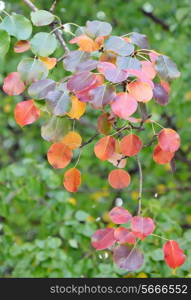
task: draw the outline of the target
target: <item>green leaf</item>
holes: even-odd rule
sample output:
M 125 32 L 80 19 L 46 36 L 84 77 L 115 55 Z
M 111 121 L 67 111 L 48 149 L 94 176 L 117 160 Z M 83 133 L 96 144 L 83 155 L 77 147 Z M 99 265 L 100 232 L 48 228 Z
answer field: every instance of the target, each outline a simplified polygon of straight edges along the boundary
M 176 65 L 169 57 L 164 55 L 161 55 L 157 58 L 155 67 L 157 72 L 158 72 L 162 79 L 163 78 L 165 80 L 170 80 L 176 78 L 180 76 L 180 72 L 178 70 Z
M 45 10 L 37 10 L 39 11 L 31 12 L 31 17 L 32 23 L 36 26 L 43 26 L 48 25 L 52 23 L 54 21 L 55 17 L 53 14 Z
M 80 210 L 76 212 L 75 217 L 78 221 L 85 221 L 89 215 L 84 211 Z
M 13 15 L 5 17 L 0 25 L 0 29 L 2 29 L 6 31 L 12 36 L 16 37 L 19 40 L 26 40 L 30 38 L 32 31 L 32 25 L 30 21 L 28 19 L 21 15 L 17 14 L 13 14 Z
M 20 74 L 22 79 L 26 84 L 30 84 L 35 81 L 38 80 L 46 78 L 48 75 L 48 70 L 43 62 L 40 61 L 36 59 L 30 58 L 24 58 L 19 64 L 17 68 L 17 69 Z
M 0 30 L 0 56 L 3 57 L 4 57 L 7 52 L 8 52 L 10 45 L 10 37 L 8 33 L 4 30 Z
M 33 38 L 32 38 L 30 42 L 31 46 L 31 49 L 34 54 L 38 56 L 47 57 L 53 53 L 56 49 L 57 45 L 57 42 L 55 36 L 52 34 L 44 32 L 40 32 L 40 33 L 35 34 Z
M 30 86 L 28 90 L 28 94 L 34 99 L 36 99 L 40 100 L 45 99 L 47 95 L 50 91 L 54 90 L 56 86 L 56 82 L 50 79 L 43 79 L 35 82 Z
M 57 142 L 61 140 L 68 132 L 70 127 L 70 122 L 68 118 L 52 116 L 52 118 L 46 124 L 41 127 L 41 137 L 47 141 L 53 142 Z

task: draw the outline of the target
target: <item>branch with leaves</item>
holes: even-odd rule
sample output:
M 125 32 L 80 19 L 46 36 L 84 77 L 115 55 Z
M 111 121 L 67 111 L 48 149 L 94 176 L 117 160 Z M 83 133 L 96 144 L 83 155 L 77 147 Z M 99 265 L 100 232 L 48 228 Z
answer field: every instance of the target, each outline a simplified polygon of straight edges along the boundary
M 21 15 L 15 14 L 9 15 L 6 11 L 6 16 L 0 24 L 0 39 L 5 42 L 0 48 L 0 53 L 3 58 L 11 46 L 11 37 L 18 39 L 13 48 L 14 53 L 28 53 L 28 57 L 21 58 L 16 70 L 6 76 L 3 83 L 3 91 L 10 96 L 25 94 L 29 98 L 16 104 L 14 114 L 16 123 L 22 127 L 33 123 L 40 118 L 41 114 L 49 120 L 41 126 L 41 137 L 51 144 L 47 154 L 48 163 L 55 169 L 63 169 L 71 163 L 75 150 L 79 151 L 76 163 L 64 173 L 63 185 L 67 191 L 73 193 L 78 191 L 81 186 L 81 172 L 78 168 L 83 149 L 99 137 L 94 146 L 95 155 L 99 161 L 104 161 L 114 166 L 113 170 L 108 174 L 108 182 L 113 189 L 120 190 L 128 187 L 132 181 L 130 171 L 125 170 L 127 161 L 136 157 L 139 175 L 139 191 L 137 215 L 133 217 L 127 209 L 120 207 L 114 207 L 109 214 L 111 220 L 114 224 L 119 225 L 128 223 L 126 227 L 120 226 L 112 228 L 100 229 L 92 236 L 92 246 L 98 250 L 112 249 L 114 262 L 121 268 L 131 271 L 138 269 L 143 263 L 144 255 L 137 247 L 139 242 L 152 235 L 156 225 L 152 218 L 143 216 L 142 209 L 143 175 L 140 153 L 146 148 L 156 143 L 153 153 L 153 160 L 159 164 L 173 163 L 175 154 L 180 146 L 180 138 L 177 132 L 170 128 L 166 128 L 151 118 L 151 114 L 148 110 L 147 103 L 153 99 L 157 105 L 167 106 L 170 90 L 170 82 L 180 75 L 175 63 L 168 57 L 148 48 L 147 37 L 143 34 L 133 32 L 122 36 L 112 35 L 112 27 L 109 23 L 98 21 L 87 21 L 84 27 L 72 23 L 64 24 L 54 13 L 57 1 L 54 1 L 49 11 L 38 9 L 30 0 L 22 0 L 31 9 L 30 20 Z M 186 257 L 176 241 L 168 240 L 164 246 L 165 261 L 171 268 L 175 268 L 183 264 Z M 61 61 L 64 67 L 63 72 L 70 72 L 69 76 L 62 76 L 58 82 L 48 77 L 50 73 Z M 88 108 L 99 113 L 97 124 L 80 118 L 85 114 Z M 88 139 L 80 135 L 77 128 L 80 124 L 97 131 Z M 143 130 L 148 135 L 152 135 L 152 139 L 144 145 L 140 134 Z M 59 47 L 64 50 L 64 55 L 59 58 L 52 56 Z M 32 36 L 33 27 L 47 28 L 36 33 Z M 62 35 L 67 34 L 67 39 L 71 34 L 72 38 L 67 44 Z M 66 27 L 70 29 L 66 33 Z

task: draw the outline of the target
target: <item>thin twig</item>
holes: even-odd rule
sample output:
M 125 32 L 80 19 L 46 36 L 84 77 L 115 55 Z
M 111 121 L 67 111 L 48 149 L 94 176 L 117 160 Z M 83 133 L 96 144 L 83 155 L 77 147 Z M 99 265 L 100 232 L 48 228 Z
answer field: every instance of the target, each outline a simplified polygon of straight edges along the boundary
M 137 158 L 137 162 L 139 171 L 139 189 L 138 204 L 137 215 L 140 215 L 141 214 L 142 204 L 142 199 L 143 183 L 143 178 L 142 167 L 138 156 L 135 158 Z
M 30 7 L 31 10 L 35 12 L 36 11 L 39 9 L 29 0 L 23 0 L 23 1 L 26 5 Z
M 49 24 L 50 28 L 54 30 L 53 35 L 54 33 L 57 39 L 61 45 L 65 52 L 66 55 L 69 51 L 69 48 L 67 46 L 65 41 L 62 36 L 61 31 L 60 33 L 59 29 L 56 29 L 57 25 L 56 21 L 55 23 Z M 29 0 L 23 0 L 23 1 L 31 10 L 35 12 L 36 11 L 38 11 L 38 8 Z
M 88 144 L 90 144 L 99 134 L 100 133 L 96 133 L 95 135 L 90 138 L 87 142 L 82 143 L 82 145 L 78 148 L 82 148 Z

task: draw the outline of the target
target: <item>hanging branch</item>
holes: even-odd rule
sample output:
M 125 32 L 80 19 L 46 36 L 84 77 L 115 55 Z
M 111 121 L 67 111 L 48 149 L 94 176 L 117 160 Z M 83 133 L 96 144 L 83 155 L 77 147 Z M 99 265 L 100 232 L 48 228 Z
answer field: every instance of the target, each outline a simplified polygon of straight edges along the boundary
M 139 189 L 138 204 L 137 215 L 140 215 L 141 214 L 142 204 L 142 199 L 143 183 L 143 178 L 142 167 L 138 156 L 135 158 L 137 158 L 137 162 L 139 171 Z
M 59 30 L 60 29 L 56 29 L 57 23 L 55 23 L 48 25 L 52 28 L 50 29 L 54 29 L 53 35 L 54 33 L 56 37 L 63 49 L 64 49 L 66 55 L 69 51 L 69 48 L 67 46 L 65 41 L 62 36 L 62 35 Z M 38 9 L 30 0 L 23 0 L 23 1 L 31 10 L 35 12 L 39 10 Z

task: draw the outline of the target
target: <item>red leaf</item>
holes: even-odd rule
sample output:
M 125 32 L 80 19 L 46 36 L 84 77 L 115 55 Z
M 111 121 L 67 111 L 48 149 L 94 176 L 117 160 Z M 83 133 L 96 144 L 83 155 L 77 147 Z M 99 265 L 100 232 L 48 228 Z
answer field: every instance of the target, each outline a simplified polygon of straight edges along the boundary
M 186 257 L 183 250 L 179 247 L 179 245 L 176 241 L 172 240 L 169 240 L 169 241 L 165 243 L 163 247 L 164 257 L 166 263 L 169 267 L 174 269 L 184 264 Z
M 16 43 L 14 46 L 14 52 L 17 53 L 21 53 L 25 52 L 30 49 L 30 45 L 29 41 L 25 40 L 21 40 L 17 42 Z
M 127 69 L 127 72 L 129 76 L 137 77 L 139 79 L 138 81 L 145 83 L 147 83 L 152 89 L 154 88 L 154 84 L 152 80 L 150 79 L 149 78 L 145 73 L 139 70 L 135 69 Z
M 135 234 L 128 229 L 124 227 L 117 227 L 119 228 L 115 229 L 114 235 L 117 241 L 121 244 L 127 243 L 131 244 L 135 244 L 136 242 L 136 238 Z
M 144 259 L 143 253 L 138 249 L 130 247 L 123 245 L 117 246 L 119 247 L 114 248 L 113 255 L 114 262 L 116 263 L 118 267 L 129 271 L 134 271 L 138 269 L 143 265 Z
M 176 131 L 172 129 L 168 128 L 165 128 L 161 130 L 158 137 L 158 141 L 160 148 L 164 151 L 174 152 L 178 150 L 180 146 L 180 137 Z
M 111 247 L 116 241 L 116 240 L 114 236 L 114 229 L 112 228 L 107 228 L 105 229 L 101 229 L 96 231 L 93 235 L 91 240 L 92 244 L 92 246 L 98 250 L 102 250 Z
M 25 90 L 25 86 L 23 81 L 22 81 L 19 73 L 17 72 L 12 72 L 4 79 L 3 90 L 4 92 L 10 96 L 16 95 L 20 95 Z
M 153 159 L 156 163 L 161 164 L 166 164 L 170 162 L 173 158 L 175 154 L 175 153 L 167 151 L 163 151 L 160 147 L 161 146 L 157 145 L 156 146 L 154 149 L 153 155 Z
M 62 143 L 55 143 L 53 144 L 52 144 L 48 151 L 47 156 L 49 162 L 54 168 L 58 168 L 58 169 L 66 167 L 70 162 L 72 158 L 72 152 L 70 148 L 64 144 Z
M 81 184 L 81 173 L 78 169 L 74 168 L 72 168 L 67 171 L 66 171 L 64 175 L 64 179 L 63 184 L 67 191 L 72 192 L 77 192 L 78 189 Z
M 123 170 L 119 169 L 115 169 L 109 173 L 108 180 L 110 185 L 115 189 L 122 189 L 127 187 L 130 183 L 130 177 L 129 173 Z
M 120 144 L 121 152 L 125 155 L 129 156 L 129 157 L 137 155 L 140 151 L 142 147 L 142 142 L 138 136 L 133 134 L 129 134 L 122 139 Z
M 146 218 L 138 216 L 136 216 L 131 219 L 131 227 L 133 234 L 142 240 L 153 232 L 155 228 L 155 225 L 152 219 L 150 218 Z
M 128 222 L 132 217 L 133 216 L 129 213 L 130 212 L 122 207 L 114 207 L 109 213 L 110 219 L 111 219 L 113 223 L 118 224 L 124 224 Z
M 133 97 L 127 93 L 123 92 L 121 92 L 116 95 L 116 96 L 113 103 L 111 104 L 111 108 L 114 114 L 123 119 L 127 120 L 129 116 L 131 116 L 137 109 L 138 104 L 134 97 Z
M 107 136 L 102 138 L 95 144 L 94 149 L 95 155 L 101 160 L 106 160 L 110 158 L 114 152 L 115 150 L 115 144 L 116 142 L 114 138 L 110 136 Z
M 16 123 L 20 125 L 22 127 L 26 125 L 34 123 L 40 116 L 40 110 L 34 105 L 34 101 L 32 100 L 26 100 L 28 101 L 23 101 L 17 104 L 14 111 L 14 115 Z

